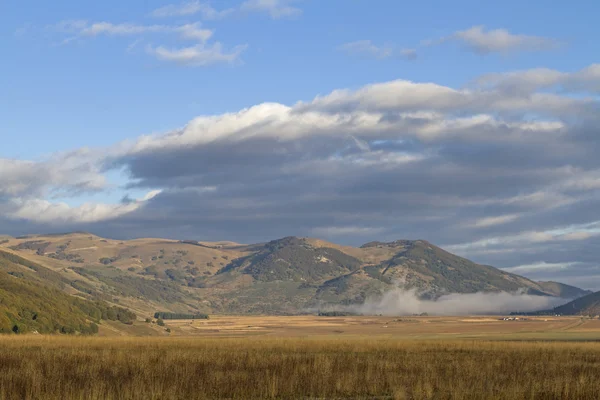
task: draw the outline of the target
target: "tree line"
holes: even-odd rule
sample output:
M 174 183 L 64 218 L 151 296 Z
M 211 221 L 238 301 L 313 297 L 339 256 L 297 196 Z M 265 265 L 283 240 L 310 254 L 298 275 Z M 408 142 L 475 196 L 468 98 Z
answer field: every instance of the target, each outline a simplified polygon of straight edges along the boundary
M 200 313 L 194 314 L 183 313 L 161 312 L 157 312 L 153 315 L 155 319 L 171 320 L 180 319 L 209 319 L 209 315 Z

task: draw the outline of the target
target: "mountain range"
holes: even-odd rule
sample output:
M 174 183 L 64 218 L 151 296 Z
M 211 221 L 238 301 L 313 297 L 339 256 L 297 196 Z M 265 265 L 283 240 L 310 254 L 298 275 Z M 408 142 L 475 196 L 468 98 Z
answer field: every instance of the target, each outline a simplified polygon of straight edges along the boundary
M 311 238 L 287 237 L 265 243 L 247 245 L 230 242 L 207 242 L 151 238 L 122 241 L 103 238 L 84 232 L 63 234 L 4 237 L 0 243 L 0 270 L 0 278 L 26 283 L 87 302 L 101 302 L 107 306 L 127 308 L 141 317 L 153 315 L 157 311 L 189 313 L 266 314 L 299 314 L 326 307 L 356 305 L 396 288 L 416 291 L 422 298 L 431 299 L 454 293 L 497 292 L 519 292 L 534 295 L 573 299 L 592 293 L 575 287 L 555 282 L 538 282 L 454 255 L 424 240 L 400 240 L 392 242 L 371 242 L 359 247 L 343 246 Z M 13 296 L 22 296 L 19 289 Z

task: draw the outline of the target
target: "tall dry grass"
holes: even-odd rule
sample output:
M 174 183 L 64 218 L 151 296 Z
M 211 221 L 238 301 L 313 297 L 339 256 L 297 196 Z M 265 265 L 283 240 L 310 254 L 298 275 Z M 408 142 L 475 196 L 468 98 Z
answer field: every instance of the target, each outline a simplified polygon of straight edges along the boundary
M 221 398 L 249 399 L 258 398 L 386 398 L 409 399 L 600 399 L 600 345 L 593 343 L 536 343 L 448 341 L 401 341 L 389 339 L 221 339 L 135 338 L 3 337 L 0 341 L 0 399 L 188 399 Z

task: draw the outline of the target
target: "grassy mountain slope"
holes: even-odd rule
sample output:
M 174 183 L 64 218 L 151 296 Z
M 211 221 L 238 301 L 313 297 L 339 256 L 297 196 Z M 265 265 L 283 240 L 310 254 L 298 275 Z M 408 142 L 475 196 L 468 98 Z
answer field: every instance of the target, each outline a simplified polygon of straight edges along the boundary
M 178 312 L 205 312 L 212 311 L 206 298 L 199 296 L 205 280 L 227 265 L 232 260 L 248 254 L 246 247 L 230 242 L 213 242 L 181 241 L 151 238 L 125 241 L 106 239 L 84 232 L 49 235 L 33 235 L 16 238 L 8 238 L 0 247 L 26 258 L 54 272 L 63 285 L 61 289 L 69 293 L 116 303 L 131 309 L 141 315 L 152 315 L 158 310 Z
M 586 293 L 580 289 L 552 282 L 540 283 L 453 255 L 423 240 L 368 243 L 359 248 L 342 246 L 316 239 L 289 237 L 261 244 L 245 245 L 228 242 L 204 242 L 157 239 L 142 239 L 123 241 L 104 239 L 88 233 L 79 232 L 70 234 L 7 238 L 0 242 L 0 247 L 44 268 L 31 275 L 31 279 L 69 294 L 124 306 L 143 316 L 153 315 L 157 310 L 190 313 L 264 313 L 268 314 L 297 313 L 326 304 L 345 304 L 360 303 L 369 297 L 378 296 L 388 290 L 396 288 L 417 289 L 422 296 L 434 298 L 447 293 L 470 293 L 480 291 L 523 291 L 533 294 L 573 298 Z
M 237 269 L 259 281 L 267 282 L 272 281 L 297 281 L 310 282 L 333 277 L 355 270 L 361 266 L 361 261 L 336 249 L 328 247 L 314 247 L 304 239 L 293 237 L 287 237 L 282 239 L 271 241 L 255 253 L 235 261 L 228 265 L 222 272 Z
M 472 293 L 480 291 L 503 291 L 512 292 L 520 290 L 530 294 L 556 296 L 539 284 L 523 277 L 505 272 L 490 266 L 480 265 L 452 254 L 423 240 L 402 240 L 388 243 L 378 242 L 370 242 L 360 248 L 372 258 L 377 254 L 379 258 L 374 263 L 363 265 L 359 271 L 324 282 L 319 288 L 317 296 L 318 303 L 360 303 L 369 297 L 393 288 L 416 289 L 424 298 L 435 298 L 446 293 Z
M 11 253 L 0 251 L 0 333 L 7 333 L 11 332 L 20 333 L 33 331 L 41 333 L 96 333 L 98 329 L 97 325 L 102 319 L 119 320 L 126 323 L 132 322 L 135 318 L 134 314 L 122 308 L 109 305 L 101 301 L 91 301 L 70 295 L 61 290 L 66 288 L 65 280 L 58 274 L 42 266 Z
M 415 241 L 401 241 L 387 244 L 391 247 L 397 247 L 398 251 L 391 259 L 384 262 L 378 266 L 381 276 L 393 280 L 405 280 L 409 287 L 415 287 L 433 293 L 470 293 L 480 291 L 515 291 L 521 289 L 526 289 L 534 294 L 544 294 L 543 288 L 534 282 L 522 277 L 502 271 L 491 266 L 481 265 L 450 253 L 423 240 Z

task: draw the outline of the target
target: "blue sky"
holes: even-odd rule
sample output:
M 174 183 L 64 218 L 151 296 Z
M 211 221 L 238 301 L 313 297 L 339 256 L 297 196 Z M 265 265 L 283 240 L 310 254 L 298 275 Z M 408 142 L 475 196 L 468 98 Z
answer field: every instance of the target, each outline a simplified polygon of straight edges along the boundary
M 429 2 L 367 1 L 305 1 L 292 3 L 303 12 L 293 17 L 273 19 L 266 13 L 237 15 L 217 21 L 205 21 L 198 15 L 153 18 L 149 13 L 167 4 L 163 1 L 48 2 L 23 0 L 4 2 L 0 18 L 2 32 L 0 39 L 7 58 L 0 67 L 5 95 L 1 99 L 6 132 L 22 132 L 30 140 L 14 142 L 2 155 L 10 157 L 37 157 L 56 151 L 84 146 L 103 146 L 138 135 L 169 130 L 184 124 L 196 115 L 233 111 L 266 101 L 292 104 L 338 88 L 349 88 L 400 78 L 417 81 L 429 81 L 457 87 L 481 73 L 540 67 L 569 71 L 581 68 L 589 56 L 598 52 L 596 18 L 599 7 L 594 1 L 581 1 L 575 6 L 555 2 L 551 8 L 545 1 L 481 3 L 477 1 Z M 174 38 L 161 35 L 135 35 L 91 37 L 68 45 L 59 45 L 66 36 L 51 27 L 64 20 L 87 20 L 91 22 L 132 23 L 143 25 L 201 22 L 204 27 L 215 30 L 214 38 L 228 47 L 242 44 L 249 46 L 240 57 L 240 65 L 215 65 L 205 68 L 182 67 L 158 61 L 145 54 L 144 45 L 173 42 Z M 422 40 L 439 38 L 476 25 L 484 25 L 491 29 L 503 28 L 513 32 L 549 37 L 565 42 L 565 46 L 558 51 L 485 56 L 457 50 L 458 45 L 419 47 Z M 385 60 L 351 57 L 336 48 L 342 44 L 360 40 L 369 40 L 378 45 L 417 49 L 418 57 L 413 63 L 391 58 Z M 216 1 L 210 4 L 217 9 L 234 8 L 240 1 Z M 137 46 L 128 53 L 127 47 L 139 40 Z
M 0 47 L 4 52 L 0 75 L 3 145 L 0 151 L 0 223 L 7 234 L 87 229 L 111 237 L 155 236 L 253 242 L 289 235 L 313 236 L 354 245 L 377 239 L 424 238 L 467 257 L 544 279 L 553 278 L 600 288 L 596 248 L 600 248 L 600 166 L 597 160 L 600 76 L 597 16 L 600 10 L 598 2 L 525 2 L 433 1 L 429 2 L 280 0 L 166 1 L 47 2 L 22 0 L 0 4 Z

